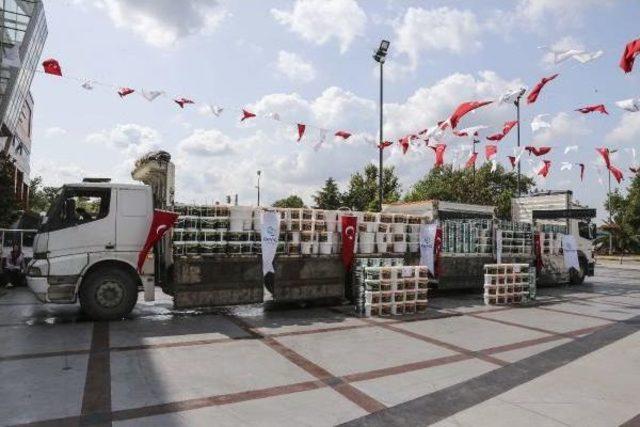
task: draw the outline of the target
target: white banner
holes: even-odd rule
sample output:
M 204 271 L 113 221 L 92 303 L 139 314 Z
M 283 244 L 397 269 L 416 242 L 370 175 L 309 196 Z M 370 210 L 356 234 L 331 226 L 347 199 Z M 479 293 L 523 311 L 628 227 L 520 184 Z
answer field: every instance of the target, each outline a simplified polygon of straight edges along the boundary
M 275 273 L 273 262 L 276 252 L 279 238 L 280 228 L 280 216 L 278 212 L 272 211 L 263 211 L 261 214 L 261 249 L 262 253 L 263 275 L 265 275 L 270 272 Z
M 562 235 L 562 246 L 564 257 L 565 268 L 568 270 L 574 268 L 579 271 L 580 268 L 577 251 L 577 244 L 574 235 Z
M 431 224 L 422 224 L 420 227 L 420 266 L 426 266 L 432 274 L 435 274 L 434 263 L 434 255 L 436 232 L 438 226 L 436 222 Z

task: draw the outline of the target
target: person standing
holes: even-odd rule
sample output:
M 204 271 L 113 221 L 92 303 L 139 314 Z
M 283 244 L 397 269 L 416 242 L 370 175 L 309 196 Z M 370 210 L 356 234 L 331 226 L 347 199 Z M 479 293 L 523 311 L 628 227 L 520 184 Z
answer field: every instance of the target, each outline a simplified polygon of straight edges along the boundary
M 7 287 L 16 286 L 22 286 L 24 279 L 23 269 L 24 271 L 24 256 L 21 250 L 20 245 L 16 243 L 14 244 L 11 252 L 6 258 L 6 263 L 5 268 L 7 275 L 8 280 L 11 284 L 7 284 Z

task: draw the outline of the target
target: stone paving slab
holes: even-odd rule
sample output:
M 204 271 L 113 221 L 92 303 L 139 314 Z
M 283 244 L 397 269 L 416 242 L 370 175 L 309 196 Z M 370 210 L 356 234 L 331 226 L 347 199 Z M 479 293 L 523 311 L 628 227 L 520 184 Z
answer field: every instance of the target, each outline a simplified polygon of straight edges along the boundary
M 6 425 L 79 415 L 81 410 L 85 382 L 88 356 L 84 355 L 65 356 L 0 362 L 0 425 Z
M 513 363 L 550 349 L 561 345 L 571 341 L 571 338 L 563 338 L 557 340 L 516 349 L 499 353 L 494 355 L 505 361 Z
M 244 317 L 243 319 L 260 333 L 268 335 L 274 334 L 293 333 L 316 330 L 345 327 L 362 326 L 368 324 L 361 320 L 345 314 L 330 311 L 324 308 L 310 308 L 312 309 L 289 310 L 277 312 L 265 312 L 257 316 Z M 353 311 L 351 306 L 349 311 Z
M 343 331 L 333 331 L 320 334 L 280 337 L 278 341 L 337 376 L 401 365 L 455 354 L 449 350 L 411 338 L 395 332 L 378 328 L 369 328 Z
M 268 426 L 280 427 L 285 426 L 332 426 L 366 414 L 366 412 L 330 388 L 323 388 L 289 395 L 268 398 L 220 406 L 216 406 L 178 413 L 141 418 L 124 421 L 114 422 L 113 427 L 144 426 L 154 427 L 161 426 L 207 427 Z
M 113 352 L 111 356 L 112 406 L 114 410 L 132 408 L 209 396 L 226 394 L 306 381 L 315 379 L 259 341 L 250 340 L 230 343 L 121 352 Z
M 625 320 L 637 315 L 638 311 L 631 308 L 621 307 L 605 304 L 604 305 L 600 299 L 596 300 L 582 301 L 576 301 L 560 303 L 547 307 L 550 310 L 558 310 L 565 311 L 569 313 L 581 314 L 589 316 L 597 316 L 614 320 Z
M 461 316 L 449 318 L 398 324 L 397 327 L 453 344 L 463 348 L 475 351 L 492 347 L 500 346 L 526 340 L 544 337 L 549 335 L 542 333 L 471 317 Z
M 0 327 L 0 358 L 10 356 L 35 354 L 39 353 L 82 350 L 89 350 L 91 343 L 91 339 L 92 327 L 90 323 L 69 323 L 71 324 L 49 325 L 17 326 L 5 327 Z
M 517 309 L 509 310 L 492 313 L 485 313 L 481 315 L 483 318 L 511 322 L 534 328 L 538 328 L 555 332 L 562 333 L 594 326 L 606 325 L 609 322 L 599 319 L 587 318 L 583 316 L 558 313 L 532 308 L 519 308 Z

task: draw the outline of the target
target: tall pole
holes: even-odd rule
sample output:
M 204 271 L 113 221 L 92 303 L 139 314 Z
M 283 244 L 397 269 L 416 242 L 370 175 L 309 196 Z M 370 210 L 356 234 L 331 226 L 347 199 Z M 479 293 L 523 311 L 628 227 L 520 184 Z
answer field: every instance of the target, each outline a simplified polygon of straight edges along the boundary
M 609 226 L 611 227 L 612 223 L 611 204 L 611 172 L 612 171 L 608 170 L 608 200 Z M 609 255 L 611 256 L 613 252 L 613 235 L 612 230 L 610 227 L 609 236 Z
M 516 98 L 515 103 L 517 115 L 517 140 L 518 154 L 520 149 L 521 144 L 520 139 L 520 99 L 522 95 L 521 95 Z M 518 161 L 517 168 L 517 194 L 519 198 L 521 195 L 521 168 L 520 161 Z
M 379 211 L 382 211 L 383 195 L 383 152 L 384 148 L 383 141 L 383 67 L 384 61 L 380 61 L 380 78 L 379 119 L 379 196 L 378 194 L 379 202 L 379 206 L 378 204 Z
M 256 185 L 257 191 L 257 205 L 259 208 L 260 204 L 260 182 L 261 172 L 259 169 L 257 172 L 257 187 Z

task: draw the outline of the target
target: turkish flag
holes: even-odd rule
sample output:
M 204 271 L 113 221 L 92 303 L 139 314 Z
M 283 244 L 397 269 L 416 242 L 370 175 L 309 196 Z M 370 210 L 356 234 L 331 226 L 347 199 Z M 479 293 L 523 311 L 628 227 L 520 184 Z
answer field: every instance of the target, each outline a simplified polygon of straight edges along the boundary
M 351 133 L 344 131 L 340 130 L 342 131 L 337 131 L 335 134 L 335 136 L 340 137 L 346 140 L 347 139 L 351 136 Z
M 394 143 L 391 141 L 383 141 L 382 144 L 378 144 L 378 148 L 382 148 L 383 149 L 388 147 L 392 145 Z
M 499 141 L 505 137 L 509 132 L 518 122 L 516 121 L 508 121 L 504 124 L 502 132 L 497 133 L 489 136 L 485 139 L 489 140 L 494 141 Z
M 497 146 L 495 145 L 487 145 L 485 148 L 485 152 L 486 158 L 487 160 L 491 160 L 497 153 Z
M 594 112 L 599 112 L 603 114 L 609 114 L 608 112 L 603 104 L 600 104 L 596 105 L 591 105 L 580 108 L 575 110 L 584 114 Z
M 243 121 L 250 118 L 256 117 L 256 115 L 255 114 L 244 109 L 242 109 L 243 116 L 242 117 L 240 121 L 242 122 Z
M 174 99 L 174 102 L 180 106 L 180 108 L 184 108 L 184 105 L 187 104 L 194 104 L 194 101 L 186 98 L 181 97 L 183 98 Z
M 620 61 L 619 65 L 625 73 L 631 72 L 634 64 L 635 57 L 640 51 L 640 39 L 636 39 L 636 40 L 629 42 L 626 46 Z
M 623 172 L 618 168 L 612 165 L 610 165 L 608 169 L 614 177 L 619 184 L 623 179 Z
M 468 101 L 470 102 L 465 102 L 459 105 L 450 117 L 449 121 L 451 125 L 452 129 L 455 129 L 461 118 L 468 113 L 473 110 L 492 103 L 492 101 Z
M 479 153 L 472 153 L 472 154 L 465 164 L 465 168 L 471 168 L 476 165 L 475 164 L 478 154 Z
M 149 251 L 162 237 L 169 229 L 173 227 L 179 215 L 174 212 L 159 210 L 154 210 L 152 223 L 148 233 L 148 235 L 143 247 L 138 256 L 138 261 L 137 265 L 138 271 L 141 274 L 143 265 Z
M 532 103 L 536 101 L 539 94 L 542 89 L 547 83 L 556 78 L 559 74 L 555 74 L 549 77 L 542 78 L 542 80 L 536 84 L 527 97 L 527 103 L 531 104 Z
M 297 142 L 301 142 L 300 141 L 304 134 L 305 132 L 306 126 L 307 125 L 298 123 L 297 125 L 298 133 L 298 137 Z
M 435 162 L 434 166 L 437 167 L 444 165 L 444 154 L 447 146 L 444 144 L 439 144 L 435 147 L 430 147 L 434 150 L 435 156 Z
M 45 73 L 60 76 L 62 76 L 62 73 L 61 68 L 57 60 L 52 58 L 46 60 L 42 63 L 44 70 Z
M 441 263 L 442 241 L 443 233 L 442 228 L 438 227 L 436 233 L 434 245 L 435 259 L 434 274 L 437 279 L 442 271 L 441 272 L 442 267 Z
M 512 170 L 515 169 L 516 165 L 516 157 L 514 156 L 507 156 L 512 166 Z
M 403 154 L 407 154 L 406 153 L 409 147 L 409 136 L 404 136 L 406 137 L 403 137 L 397 142 L 401 145 Z
M 529 152 L 529 154 L 533 154 L 536 156 L 541 156 L 546 154 L 550 152 L 552 148 L 553 147 L 549 147 L 543 146 L 541 147 L 527 146 L 526 145 L 525 150 Z
M 537 171 L 537 174 L 545 178 L 546 178 L 548 174 L 550 171 L 551 161 L 549 160 L 543 160 L 543 164 L 541 168 Z
M 353 259 L 357 228 L 357 217 L 353 216 L 342 216 L 341 220 L 342 232 L 342 256 L 343 264 L 347 270 L 351 270 Z
M 607 168 L 610 168 L 611 164 L 609 156 L 609 149 L 605 147 L 600 147 L 602 148 L 596 148 L 596 150 L 600 153 L 603 158 L 604 161 Z
M 130 94 L 134 92 L 134 89 L 123 87 L 118 90 L 118 94 L 121 98 Z

